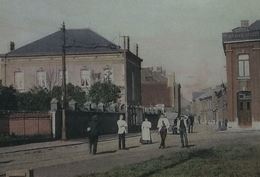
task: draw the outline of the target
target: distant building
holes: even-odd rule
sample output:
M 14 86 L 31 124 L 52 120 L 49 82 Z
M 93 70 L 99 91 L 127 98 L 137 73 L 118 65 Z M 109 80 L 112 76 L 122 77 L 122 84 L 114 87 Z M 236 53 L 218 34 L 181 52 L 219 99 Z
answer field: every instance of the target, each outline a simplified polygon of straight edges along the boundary
M 161 68 L 163 67 L 154 67 L 156 68 L 150 67 L 146 67 L 148 68 L 142 68 L 141 75 L 141 85 L 142 101 L 142 105 L 146 107 L 152 107 L 158 105 L 163 105 L 168 108 L 174 108 L 176 103 L 175 82 L 175 75 L 173 74 L 166 74 L 166 71 Z
M 86 92 L 93 83 L 109 80 L 121 88 L 121 99 L 119 100 L 119 104 L 124 105 L 128 105 L 128 107 L 135 108 L 141 105 L 141 65 L 142 59 L 130 51 L 128 45 L 127 49 L 122 49 L 90 29 L 69 29 L 65 31 L 66 37 L 66 82 L 82 87 Z M 58 31 L 47 36 L 21 47 L 17 49 L 14 49 L 14 43 L 10 42 L 10 52 L 2 56 L 1 61 L 1 75 L 3 84 L 7 86 L 12 85 L 19 91 L 22 92 L 27 91 L 33 87 L 38 86 L 50 89 L 54 86 L 62 84 L 62 61 L 63 31 Z M 134 122 L 138 120 L 130 120 Z
M 260 129 L 260 71 L 260 20 L 256 21 L 250 25 L 248 20 L 241 21 L 241 26 L 233 29 L 232 32 L 223 33 L 222 36 L 224 52 L 226 56 L 227 84 L 228 90 L 227 90 L 228 118 L 228 126 L 231 128 L 251 128 Z
M 225 127 L 225 123 L 227 118 L 227 105 L 226 86 L 223 84 L 215 87 L 202 90 L 197 92 L 193 92 L 193 98 L 191 108 L 192 112 L 196 117 L 200 116 L 200 119 L 202 123 L 209 124 L 215 124 L 217 127 L 222 128 L 220 127 Z

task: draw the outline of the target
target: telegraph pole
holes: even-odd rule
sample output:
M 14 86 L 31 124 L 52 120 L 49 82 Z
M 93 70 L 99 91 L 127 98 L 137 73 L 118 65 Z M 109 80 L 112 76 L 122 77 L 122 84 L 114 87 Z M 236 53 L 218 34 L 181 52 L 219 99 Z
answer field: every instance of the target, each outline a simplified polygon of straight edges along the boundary
M 178 95 L 178 117 L 182 116 L 181 115 L 181 86 L 179 83 L 177 86 L 178 91 L 177 89 Z
M 66 132 L 66 34 L 65 23 L 63 22 L 61 31 L 62 31 L 63 44 L 62 47 L 62 95 L 61 99 L 62 103 L 62 134 L 61 136 L 62 140 L 66 140 L 67 139 Z
M 123 51 L 124 61 L 124 66 L 125 64 L 124 68 L 125 72 L 124 73 L 125 77 L 124 75 L 125 83 L 125 120 L 127 123 L 128 124 L 129 124 L 128 113 L 128 102 L 127 87 L 127 61 L 126 52 L 127 48 L 128 48 L 130 47 L 126 45 L 129 45 L 129 36 L 119 36 L 123 38 L 123 43 L 124 41 L 123 46 L 124 44 L 123 48 L 124 52 Z

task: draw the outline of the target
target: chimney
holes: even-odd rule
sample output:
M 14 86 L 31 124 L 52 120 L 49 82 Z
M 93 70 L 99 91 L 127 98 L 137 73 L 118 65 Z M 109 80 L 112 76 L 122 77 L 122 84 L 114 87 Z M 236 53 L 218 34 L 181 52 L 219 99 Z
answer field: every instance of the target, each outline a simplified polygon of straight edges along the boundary
M 241 20 L 241 27 L 245 27 L 245 28 L 249 26 L 249 20 Z
M 139 48 L 138 44 L 136 44 L 136 55 L 138 58 L 138 55 L 139 53 L 138 54 L 139 50 L 138 52 Z
M 124 42 L 124 51 L 126 48 L 126 36 L 123 36 Z
M 10 41 L 10 51 L 16 50 L 15 49 L 15 43 L 12 41 Z
M 130 39 L 128 35 L 127 38 L 127 50 L 130 50 Z

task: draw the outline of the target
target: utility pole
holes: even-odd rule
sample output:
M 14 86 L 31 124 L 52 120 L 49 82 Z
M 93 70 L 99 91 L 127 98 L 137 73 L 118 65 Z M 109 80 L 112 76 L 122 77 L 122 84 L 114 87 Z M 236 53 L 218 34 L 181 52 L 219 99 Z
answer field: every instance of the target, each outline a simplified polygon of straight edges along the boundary
M 61 136 L 62 140 L 66 140 L 67 139 L 66 132 L 66 34 L 65 23 L 63 22 L 61 31 L 62 31 L 63 44 L 62 47 L 62 98 L 61 96 L 62 104 L 62 134 Z
M 124 62 L 125 68 L 124 66 L 125 71 L 124 73 L 125 75 L 124 80 L 125 78 L 125 120 L 127 123 L 128 124 L 129 124 L 128 115 L 128 103 L 127 88 L 127 61 L 126 52 L 127 48 L 130 48 L 126 45 L 129 45 L 129 36 L 119 36 L 123 38 L 123 45 L 124 49 L 123 47 L 124 54 L 123 52 L 124 58 Z
M 177 97 L 178 95 L 178 117 L 182 116 L 181 115 L 181 86 L 179 83 L 177 86 L 178 91 L 177 95 L 178 93 Z

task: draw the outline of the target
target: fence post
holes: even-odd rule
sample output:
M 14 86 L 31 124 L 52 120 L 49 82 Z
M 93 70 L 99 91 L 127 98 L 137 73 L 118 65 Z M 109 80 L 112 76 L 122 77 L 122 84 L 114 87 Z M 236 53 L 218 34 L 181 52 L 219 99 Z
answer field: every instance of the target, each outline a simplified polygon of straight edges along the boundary
M 24 128 L 23 135 L 25 139 L 25 130 L 26 132 L 25 123 L 25 113 L 21 114 L 23 115 L 23 126 Z

